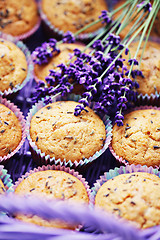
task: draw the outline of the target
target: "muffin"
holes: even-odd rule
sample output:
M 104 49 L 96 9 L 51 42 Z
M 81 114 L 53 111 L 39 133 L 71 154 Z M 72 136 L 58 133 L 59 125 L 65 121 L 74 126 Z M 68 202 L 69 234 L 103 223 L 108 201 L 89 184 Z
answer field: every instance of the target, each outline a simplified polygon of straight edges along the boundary
M 96 194 L 95 199 L 95 207 L 99 207 L 106 211 L 114 214 L 119 218 L 123 218 L 127 220 L 133 224 L 137 227 L 143 229 L 151 227 L 157 225 L 159 225 L 160 221 L 160 193 L 159 189 L 160 185 L 160 178 L 156 175 L 145 172 L 132 172 L 134 173 L 122 174 L 114 177 L 106 182 L 101 186 Z
M 2 104 L 0 104 L 0 143 L 1 141 L 0 148 L 0 156 L 3 157 L 8 154 L 9 154 L 17 148 L 21 141 L 22 137 L 22 128 L 20 123 L 14 112 L 9 109 L 9 108 Z
M 8 90 L 11 89 L 11 90 L 16 87 L 22 84 L 22 82 L 26 79 L 27 75 L 28 68 L 27 65 L 27 61 L 25 55 L 21 49 L 12 42 L 4 39 L 0 38 L 0 91 L 3 93 Z
M 10 34 L 15 37 L 19 37 L 19 36 L 28 32 L 34 28 L 34 27 L 38 22 L 39 21 L 37 4 L 34 0 L 26 1 L 28 0 L 18 0 L 20 1 L 12 0 L 4 0 L 0 2 L 1 22 L 0 27 L 0 31 L 4 32 L 5 33 Z
M 22 137 L 22 128 L 20 123 L 18 119 L 14 113 L 8 108 L 5 105 L 1 104 L 0 105 L 0 143 L 1 141 L 0 148 L 0 156 L 3 157 L 9 153 L 10 153 L 15 150 L 21 141 Z
M 155 94 L 156 91 L 160 93 L 160 81 L 159 83 L 160 75 L 160 43 L 152 42 L 153 41 L 148 41 L 141 61 L 140 68 L 144 77 L 138 76 L 136 78 L 137 83 L 138 81 L 139 87 L 137 90 L 138 93 L 144 95 L 146 94 L 150 96 L 151 94 Z M 130 58 L 134 58 L 139 42 L 133 42 L 129 47 L 131 56 Z M 145 42 L 143 42 L 136 58 L 139 62 L 142 54 L 143 48 Z M 123 56 L 126 60 L 127 61 L 129 60 L 128 56 L 127 56 L 123 54 Z M 130 65 L 124 62 L 124 64 L 129 66 Z M 137 67 L 132 68 L 137 70 Z
M 111 147 L 114 152 L 113 154 L 117 156 L 115 157 L 122 162 L 128 164 L 138 164 L 156 167 L 160 165 L 160 121 L 159 123 L 160 115 L 160 110 L 155 108 L 150 109 L 140 109 L 136 110 L 124 115 L 124 122 L 123 120 L 124 125 L 119 127 L 118 127 L 116 123 L 113 127 L 113 135 L 111 143 Z
M 59 45 L 60 53 L 59 52 L 56 56 L 55 54 L 50 60 L 49 58 L 49 62 L 44 64 L 38 65 L 40 64 L 35 64 L 34 69 L 35 76 L 35 80 L 38 82 L 40 80 L 45 81 L 45 77 L 49 75 L 50 71 L 48 70 L 53 69 L 59 69 L 57 66 L 62 63 L 66 64 L 66 63 L 70 61 L 71 55 L 71 54 L 75 53 L 72 51 L 77 48 L 81 50 L 81 51 L 83 50 L 85 46 L 81 44 L 76 43 L 74 44 L 69 44 L 63 43 Z M 88 54 L 90 51 L 90 50 L 86 50 Z
M 28 197 L 35 196 L 50 199 L 50 200 L 57 199 L 69 202 L 69 203 L 76 202 L 79 204 L 89 204 L 89 188 L 86 182 L 83 180 L 79 174 L 68 168 L 60 167 L 61 166 L 53 167 L 48 166 L 36 169 L 22 177 L 20 181 L 16 183 L 15 190 L 15 194 L 24 195 Z M 23 215 L 18 215 L 17 218 L 24 221 L 40 225 L 41 226 L 51 227 L 64 228 L 69 228 L 74 229 L 75 227 L 68 224 L 64 222 L 56 220 L 50 221 L 46 221 L 37 216 L 27 217 Z
M 65 1 L 61 0 L 53 0 L 55 1 L 49 0 L 42 0 L 41 3 L 41 10 L 44 14 L 49 22 L 48 24 L 53 30 L 56 29 L 62 34 L 64 32 L 70 31 L 74 33 L 81 29 L 82 28 L 86 25 L 98 19 L 99 15 L 100 15 L 102 10 L 107 10 L 106 2 L 103 0 L 97 0 L 93 1 L 89 0 L 78 0 L 80 1 L 69 0 Z M 102 25 L 101 23 L 97 23 L 83 32 L 84 33 L 90 33 L 94 32 L 103 26 Z
M 155 36 L 160 36 L 160 30 L 159 26 L 160 22 L 160 10 L 157 15 L 151 31 L 150 35 Z M 122 39 L 128 34 L 131 28 L 138 18 L 140 16 L 135 17 L 136 14 L 134 14 L 135 19 L 130 23 L 128 24 L 127 25 L 120 33 L 121 34 L 119 34 Z M 126 1 L 124 0 L 120 0 L 115 4 L 114 9 L 116 9 L 123 5 Z M 119 11 L 113 15 L 113 17 L 115 20 L 122 14 L 123 10 L 123 9 Z
M 88 107 L 84 110 L 83 110 L 79 116 L 74 116 L 74 110 L 78 103 L 74 101 L 58 101 L 47 105 L 37 111 L 34 115 L 31 120 L 30 127 L 30 136 L 32 141 L 36 144 L 37 148 L 41 150 L 41 153 L 45 153 L 46 157 L 48 155 L 56 160 L 61 159 L 67 162 L 70 160 L 73 164 L 74 161 L 80 162 L 79 161 L 94 155 L 95 153 L 103 148 L 106 137 L 105 125 L 98 115 L 94 113 L 94 111 Z

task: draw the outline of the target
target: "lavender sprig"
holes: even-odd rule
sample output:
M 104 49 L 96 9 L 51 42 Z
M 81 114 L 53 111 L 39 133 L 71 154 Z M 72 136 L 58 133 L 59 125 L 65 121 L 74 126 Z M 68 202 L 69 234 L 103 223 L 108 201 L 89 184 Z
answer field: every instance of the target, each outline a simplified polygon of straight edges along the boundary
M 54 39 L 50 39 L 49 42 L 45 42 L 39 47 L 38 47 L 33 51 L 32 56 L 33 62 L 40 65 L 43 64 L 48 63 L 48 59 L 54 56 L 52 55 L 54 54 L 58 54 L 60 51 L 58 47 L 57 49 L 57 41 Z
M 60 92 L 63 95 L 70 93 L 72 91 L 75 84 L 83 85 L 84 91 L 78 105 L 75 109 L 75 116 L 79 115 L 81 111 L 86 110 L 85 107 L 89 105 L 90 101 L 94 101 L 96 110 L 110 115 L 114 111 L 115 121 L 118 126 L 123 125 L 123 113 L 135 100 L 138 94 L 136 90 L 139 86 L 137 82 L 133 81 L 137 76 L 141 76 L 143 79 L 143 73 L 138 69 L 133 68 L 134 65 L 140 66 L 137 60 L 136 61 L 137 52 L 134 58 L 128 60 L 129 70 L 124 64 L 124 60 L 121 55 L 124 50 L 126 55 L 127 55 L 129 51 L 128 46 L 137 35 L 144 29 L 140 43 L 141 43 L 150 21 L 152 18 L 154 9 L 149 5 L 149 1 L 145 1 L 141 2 L 141 5 L 136 6 L 136 3 L 132 0 L 128 0 L 124 5 L 128 10 L 124 23 L 120 24 L 121 17 L 114 22 L 110 19 L 113 13 L 109 14 L 104 10 L 99 18 L 104 22 L 112 26 L 111 30 L 101 40 L 100 37 L 104 36 L 101 34 L 91 41 L 84 50 L 88 47 L 92 47 L 92 52 L 88 54 L 78 49 L 74 49 L 74 55 L 68 64 L 59 64 L 59 71 L 50 70 L 50 74 L 46 78 L 46 85 L 37 87 L 37 94 L 35 93 L 34 99 L 38 100 L 46 95 L 51 96 Z M 120 37 L 113 33 L 115 30 L 118 34 L 123 29 L 127 22 L 130 22 L 134 17 L 130 16 L 131 9 L 136 9 L 137 6 L 139 9 L 137 16 L 141 10 L 142 13 L 138 19 L 140 28 L 130 28 L 133 35 L 130 39 L 131 34 L 128 34 L 124 41 L 121 41 Z M 62 42 L 74 40 L 72 34 L 66 33 L 65 38 Z M 150 14 L 145 15 L 147 20 L 148 20 L 147 25 L 142 18 L 147 10 Z M 116 30 L 118 26 L 120 26 L 119 31 Z M 47 102 L 51 99 L 47 96 Z M 156 3 L 153 8 L 157 7 Z M 140 48 L 139 45 L 137 51 Z M 131 4 L 132 8 L 130 9 Z

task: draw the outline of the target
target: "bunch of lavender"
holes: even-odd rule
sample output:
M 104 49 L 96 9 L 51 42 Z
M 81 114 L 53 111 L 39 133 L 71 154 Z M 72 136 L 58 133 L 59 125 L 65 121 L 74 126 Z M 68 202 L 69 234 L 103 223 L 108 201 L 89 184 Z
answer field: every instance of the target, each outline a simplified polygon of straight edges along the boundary
M 55 44 L 54 50 L 57 51 L 57 45 L 63 42 L 74 42 L 77 36 L 88 27 L 100 21 L 106 24 L 103 31 L 97 36 L 85 47 L 84 51 L 80 51 L 79 49 L 75 49 L 73 58 L 66 64 L 63 63 L 58 66 L 59 71 L 51 69 L 49 76 L 46 77 L 46 83 L 42 82 L 39 83 L 34 94 L 33 101 L 37 101 L 43 97 L 44 97 L 47 104 L 51 101 L 51 97 L 57 94 L 61 94 L 63 95 L 71 93 L 75 84 L 83 85 L 84 91 L 78 105 L 76 106 L 74 114 L 77 116 L 88 106 L 90 101 L 94 101 L 96 110 L 110 115 L 111 109 L 114 109 L 115 121 L 119 126 L 123 124 L 123 112 L 135 101 L 137 94 L 136 89 L 139 87 L 135 79 L 137 75 L 143 76 L 142 72 L 138 69 L 133 68 L 134 65 L 138 65 L 138 61 L 136 59 L 139 49 L 144 38 L 146 35 L 146 42 L 147 42 L 153 23 L 160 7 L 158 1 L 154 0 L 152 7 L 149 1 L 127 0 L 121 7 L 111 12 L 103 11 L 99 19 L 80 30 L 74 35 L 69 32 L 66 33 L 62 41 Z M 133 59 L 128 59 L 129 69 L 124 63 L 125 59 L 122 58 L 122 53 L 129 54 L 129 45 L 141 32 L 141 35 L 138 48 Z M 37 63 L 43 63 L 45 58 L 47 59 L 50 55 L 43 53 L 43 45 L 41 51 L 35 50 L 34 55 Z M 133 21 L 134 19 L 135 21 L 130 30 L 130 31 L 122 41 L 118 35 L 125 27 L 129 23 Z M 111 17 L 122 8 L 124 12 L 114 22 Z M 91 48 L 90 53 L 86 55 L 85 50 Z M 51 39 L 48 44 L 55 40 Z M 38 56 L 37 52 L 41 53 Z

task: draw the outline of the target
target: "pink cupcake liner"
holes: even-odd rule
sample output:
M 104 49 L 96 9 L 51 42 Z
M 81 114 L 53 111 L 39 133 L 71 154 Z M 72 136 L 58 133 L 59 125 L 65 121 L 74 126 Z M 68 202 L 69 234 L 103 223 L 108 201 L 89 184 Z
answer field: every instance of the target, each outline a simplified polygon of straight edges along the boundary
M 79 161 L 80 162 L 74 161 L 75 162 L 69 161 L 71 160 L 67 161 L 64 159 L 60 159 L 56 160 L 54 157 L 52 158 L 48 155 L 44 155 L 46 154 L 41 152 L 41 151 L 32 140 L 30 136 L 30 123 L 33 116 L 40 109 L 46 105 L 43 100 L 41 101 L 40 101 L 32 107 L 29 112 L 27 117 L 26 124 L 27 137 L 31 148 L 31 151 L 33 159 L 40 165 L 53 164 L 57 165 L 58 164 L 67 166 L 72 167 L 79 167 L 84 166 L 89 163 L 101 156 L 103 152 L 107 149 L 111 141 L 112 133 L 112 127 L 111 122 L 108 116 L 106 115 L 105 115 L 101 118 L 105 125 L 106 133 L 106 139 L 103 148 L 98 151 L 92 156 Z M 61 95 L 55 96 L 53 96 L 52 101 L 52 102 L 61 101 L 74 101 L 78 102 L 80 96 L 72 94 L 63 99 Z M 89 107 L 94 110 L 94 103 L 90 103 Z
M 25 141 L 26 137 L 25 122 L 24 116 L 23 115 L 19 108 L 8 100 L 4 98 L 3 99 L 0 95 L 0 103 L 4 105 L 9 108 L 13 113 L 14 111 L 14 113 L 18 119 L 21 125 L 22 131 L 22 138 L 19 144 L 15 150 L 5 156 L 0 156 L 0 162 L 3 162 L 7 160 L 13 156 L 22 146 Z
M 153 167 L 141 166 L 140 164 L 138 165 L 131 164 L 133 165 L 123 166 L 119 167 L 121 168 L 116 167 L 115 169 L 110 169 L 109 172 L 105 172 L 104 175 L 100 176 L 100 178 L 99 178 L 91 189 L 91 196 L 90 207 L 93 208 L 95 204 L 95 197 L 98 191 L 102 185 L 110 179 L 111 179 L 119 175 L 124 174 L 138 172 L 144 172 L 157 175 L 159 178 L 160 176 L 160 171 L 157 170 L 159 169 L 154 169 Z
M 7 193 L 15 191 L 13 189 L 13 184 L 9 174 L 8 175 L 6 168 L 5 170 L 3 165 L 0 165 L 0 178 L 4 185 L 6 192 Z
M 66 168 L 65 166 L 55 165 L 50 166 L 52 165 L 43 166 L 45 165 L 41 166 L 43 167 L 33 168 L 35 169 L 31 170 L 30 171 L 25 173 L 25 175 L 21 176 L 15 183 L 13 187 L 14 191 L 21 182 L 30 175 L 34 173 L 35 172 L 50 170 L 58 170 L 63 171 L 72 175 L 81 181 L 84 186 L 86 190 L 88 195 L 89 201 L 90 203 L 90 197 L 91 191 L 87 181 L 82 176 L 82 175 L 78 174 L 80 173 L 74 170 L 75 169 L 71 169 L 68 167 Z
M 33 70 L 33 65 L 30 52 L 27 47 L 23 42 L 19 41 L 15 38 L 10 35 L 8 35 L 4 33 L 0 32 L 0 38 L 1 38 L 8 41 L 13 42 L 24 54 L 26 58 L 28 70 L 27 71 L 27 75 L 23 82 L 20 84 L 16 85 L 13 89 L 9 88 L 10 89 L 6 90 L 3 92 L 0 91 L 0 95 L 3 96 L 8 97 L 8 96 L 10 97 L 22 89 L 27 83 L 31 78 L 32 80 Z
M 126 160 L 121 157 L 118 156 L 115 152 L 112 147 L 112 142 L 110 142 L 109 147 L 109 149 L 112 154 L 115 158 L 120 164 L 124 164 L 126 166 L 130 164 L 126 161 Z M 128 113 L 133 111 L 140 110 L 151 109 L 160 110 L 160 107 L 152 106 L 151 105 L 149 106 L 145 105 L 147 106 L 141 106 L 130 109 L 128 111 L 127 110 L 125 114 L 129 114 Z M 159 168 L 160 166 L 154 166 L 154 168 Z M 113 125 L 114 127 L 114 124 Z
M 45 29 L 47 30 L 48 34 L 59 39 L 61 39 L 63 36 L 65 32 L 64 31 L 59 29 L 52 25 L 43 11 L 42 8 L 41 0 L 39 0 L 38 6 L 39 8 L 39 12 L 42 20 L 44 24 Z M 102 33 L 105 28 L 102 25 L 102 27 L 98 29 L 94 32 L 88 33 L 82 33 L 77 36 L 77 40 L 78 39 L 82 41 L 88 40 L 93 38 L 97 35 L 101 33 Z

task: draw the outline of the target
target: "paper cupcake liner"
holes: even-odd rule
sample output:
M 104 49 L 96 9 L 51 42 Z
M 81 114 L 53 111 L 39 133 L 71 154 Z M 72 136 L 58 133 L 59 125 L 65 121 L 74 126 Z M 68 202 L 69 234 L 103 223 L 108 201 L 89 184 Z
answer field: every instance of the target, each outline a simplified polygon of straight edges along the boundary
M 90 204 L 90 198 L 91 190 L 88 184 L 88 183 L 84 177 L 83 179 L 83 176 L 79 174 L 80 173 L 74 170 L 75 169 L 71 169 L 68 167 L 66 168 L 65 166 L 55 165 L 49 165 L 40 167 L 36 168 L 33 168 L 35 169 L 28 171 L 30 172 L 26 172 L 25 175 L 21 176 L 15 183 L 13 187 L 13 191 L 15 191 L 15 190 L 20 183 L 26 178 L 30 175 L 36 172 L 50 170 L 56 170 L 63 171 L 72 175 L 81 181 L 85 188 L 87 193 L 88 197 L 89 200 L 88 205 Z M 76 228 L 76 230 L 79 230 L 82 226 L 83 225 L 78 225 Z
M 27 138 L 28 138 L 31 149 L 32 156 L 35 161 L 40 165 L 51 164 L 58 164 L 67 166 L 72 167 L 80 167 L 92 162 L 94 160 L 101 156 L 103 152 L 107 149 L 109 144 L 110 144 L 112 135 L 112 127 L 111 122 L 108 116 L 106 115 L 102 116 L 101 118 L 104 124 L 105 124 L 106 134 L 106 139 L 103 148 L 98 151 L 92 156 L 79 161 L 79 162 L 76 161 L 72 162 L 71 160 L 67 161 L 64 159 L 59 159 L 57 160 L 53 157 L 52 159 L 49 155 L 45 155 L 45 153 L 42 153 L 40 149 L 37 148 L 36 144 L 32 140 L 30 136 L 30 123 L 33 116 L 40 109 L 46 105 L 43 100 L 33 106 L 31 110 L 29 112 L 27 118 L 26 124 Z M 70 94 L 72 95 L 66 97 L 56 96 L 53 97 L 52 102 L 61 101 L 74 101 L 78 102 L 78 101 L 80 97 L 79 95 Z M 94 103 L 90 103 L 89 107 L 93 110 L 94 110 Z
M 26 78 L 25 78 L 21 84 L 16 85 L 13 89 L 9 88 L 10 89 L 6 90 L 3 92 L 0 91 L 0 95 L 3 96 L 8 97 L 8 96 L 10 97 L 22 89 L 32 77 L 33 73 L 33 65 L 30 52 L 27 47 L 23 42 L 16 40 L 16 38 L 15 38 L 10 35 L 8 35 L 4 33 L 0 32 L 0 38 L 1 38 L 8 41 L 13 42 L 24 54 L 26 58 L 27 64 L 28 69 Z
M 41 4 L 41 0 L 39 0 L 38 6 L 39 8 L 39 12 L 45 29 L 51 37 L 56 37 L 54 38 L 62 39 L 63 36 L 65 32 L 64 31 L 57 28 L 51 24 L 51 23 L 48 19 L 44 12 L 43 12 Z M 105 29 L 102 25 L 102 27 L 93 32 L 89 33 L 83 33 L 79 34 L 76 38 L 79 40 L 84 41 L 89 40 L 93 38 L 97 35 L 101 33 Z
M 6 192 L 7 193 L 15 191 L 13 189 L 13 184 L 9 174 L 8 175 L 6 168 L 5 170 L 3 165 L 0 165 L 0 178 L 4 185 Z
M 4 169 L 4 166 L 0 165 L 0 178 L 4 185 L 5 194 L 8 194 L 14 191 L 13 186 L 13 184 L 9 174 L 8 174 L 6 169 Z M 0 212 L 0 218 L 5 215 L 6 217 L 6 212 Z
M 82 176 L 82 175 L 78 174 L 80 173 L 74 170 L 75 169 L 71 169 L 68 167 L 66 168 L 65 166 L 55 165 L 50 166 L 52 165 L 43 166 L 45 165 L 41 166 L 43 167 L 33 168 L 35 169 L 31 170 L 30 171 L 25 173 L 25 175 L 21 176 L 15 183 L 13 187 L 14 191 L 21 182 L 30 175 L 34 173 L 35 172 L 50 170 L 58 170 L 63 171 L 72 175 L 81 181 L 85 188 L 87 192 L 89 200 L 90 202 L 90 195 L 91 191 L 87 181 Z
M 90 203 L 91 208 L 93 208 L 95 203 L 95 197 L 98 191 L 102 185 L 110 179 L 111 179 L 119 175 L 124 174 L 138 172 L 144 172 L 157 175 L 159 178 L 160 176 L 160 171 L 159 173 L 158 169 L 154 169 L 153 167 L 148 167 L 145 165 L 143 166 L 139 165 L 141 164 L 137 165 L 131 164 L 133 165 L 125 166 L 121 166 L 120 168 L 116 167 L 115 169 L 112 169 L 107 172 L 103 173 L 105 174 L 99 177 L 101 178 L 99 178 L 91 189 L 91 199 Z
M 21 125 L 22 131 L 22 138 L 19 144 L 15 150 L 5 156 L 0 156 L 0 162 L 3 162 L 7 160 L 13 156 L 22 146 L 25 141 L 26 137 L 25 122 L 24 116 L 23 115 L 19 108 L 8 100 L 4 98 L 3 99 L 0 95 L 0 103 L 4 105 L 9 108 L 13 113 L 14 111 L 14 113 L 18 119 Z
M 120 164 L 124 164 L 125 166 L 129 165 L 129 162 L 124 159 L 116 154 L 112 147 L 112 142 L 110 142 L 109 147 L 109 149 L 110 151 L 117 161 L 119 161 Z M 150 109 L 160 110 L 160 107 L 153 106 L 149 105 L 151 106 L 144 105 L 146 106 L 141 106 L 130 109 L 127 110 L 125 114 L 127 114 L 133 111 L 139 110 Z M 154 168 L 159 168 L 160 166 L 154 166 Z M 114 124 L 113 125 L 114 127 Z
M 160 92 L 158 93 L 157 91 L 155 94 L 147 95 L 149 94 L 142 95 L 144 94 L 139 94 L 137 97 L 135 104 L 139 106 L 144 105 L 160 106 Z

